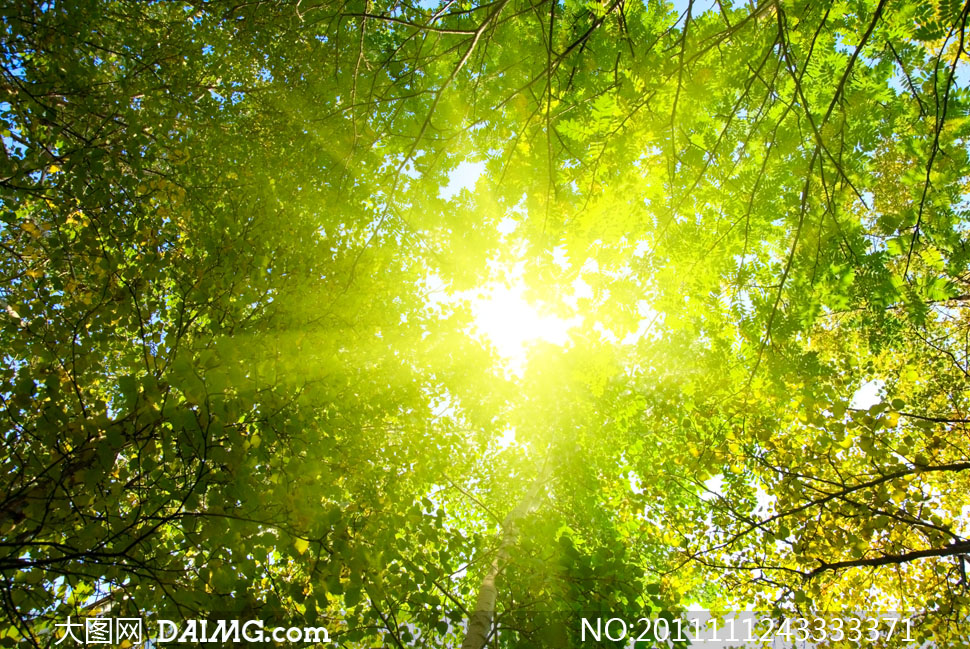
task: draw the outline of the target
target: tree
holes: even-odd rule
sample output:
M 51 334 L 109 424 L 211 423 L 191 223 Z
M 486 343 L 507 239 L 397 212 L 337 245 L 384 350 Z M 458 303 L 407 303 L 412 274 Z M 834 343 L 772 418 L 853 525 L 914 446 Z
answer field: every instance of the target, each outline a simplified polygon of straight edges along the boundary
M 278 624 L 324 624 L 342 646 L 570 646 L 584 612 L 681 616 L 691 601 L 715 608 L 760 607 L 778 616 L 869 607 L 919 611 L 919 635 L 952 646 L 966 646 L 967 468 L 966 84 L 964 39 L 970 4 L 893 2 L 681 4 L 507 0 L 479 4 L 368 2 L 15 4 L 5 7 L 2 23 L 3 217 L 1 233 L 4 461 L 0 473 L 0 577 L 7 644 L 50 645 L 57 621 L 100 611 L 166 618 L 260 617 Z M 429 300 L 436 284 L 453 292 L 487 284 L 518 262 L 537 302 L 584 315 L 566 347 L 535 345 L 523 375 L 508 374 L 460 301 Z M 485 165 L 474 188 L 449 197 L 439 191 L 468 159 Z M 870 404 L 855 396 L 864 383 L 876 393 Z

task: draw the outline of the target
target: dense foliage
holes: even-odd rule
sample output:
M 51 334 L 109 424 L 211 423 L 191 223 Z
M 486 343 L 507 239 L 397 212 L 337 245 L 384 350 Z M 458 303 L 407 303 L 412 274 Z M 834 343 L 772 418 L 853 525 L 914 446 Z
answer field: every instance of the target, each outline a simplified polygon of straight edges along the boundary
M 100 612 L 166 618 L 261 618 L 287 624 L 325 624 L 337 646 L 575 646 L 581 612 L 679 615 L 691 604 L 795 614 L 862 609 L 917 611 L 916 635 L 949 647 L 968 646 L 970 524 L 970 295 L 967 23 L 970 5 L 944 0 L 701 2 L 507 0 L 151 3 L 90 0 L 83 2 L 4 2 L 0 26 L 0 351 L 0 597 L 2 645 L 52 646 L 55 622 Z M 533 299 L 565 317 L 581 316 L 566 345 L 535 344 L 521 373 L 507 370 L 460 297 L 440 298 L 492 282 L 517 267 Z M 443 192 L 471 163 L 483 170 L 473 187 Z

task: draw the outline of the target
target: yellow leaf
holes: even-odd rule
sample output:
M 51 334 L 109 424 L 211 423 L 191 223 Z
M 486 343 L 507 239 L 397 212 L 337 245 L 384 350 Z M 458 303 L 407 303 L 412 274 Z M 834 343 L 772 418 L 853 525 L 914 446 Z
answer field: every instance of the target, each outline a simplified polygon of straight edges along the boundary
M 86 218 L 82 210 L 75 210 L 68 215 L 66 222 L 68 224 L 75 225 L 73 224 L 84 225 L 86 222 Z
M 301 554 L 305 553 L 310 543 L 306 540 L 301 538 L 297 538 L 294 542 L 294 545 L 297 551 Z
M 21 228 L 33 237 L 37 238 L 41 236 L 41 232 L 39 228 L 33 223 L 29 221 L 25 221 L 25 222 L 21 224 Z

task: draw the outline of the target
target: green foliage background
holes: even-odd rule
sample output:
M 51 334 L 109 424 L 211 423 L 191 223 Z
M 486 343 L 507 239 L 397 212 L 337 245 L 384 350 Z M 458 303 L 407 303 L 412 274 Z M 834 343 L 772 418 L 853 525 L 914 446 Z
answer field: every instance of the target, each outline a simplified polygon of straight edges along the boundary
M 458 646 L 484 577 L 498 576 L 490 647 L 574 647 L 580 612 L 678 615 L 690 604 L 798 615 L 854 610 L 917 610 L 917 634 L 948 647 L 967 646 L 970 485 L 968 255 L 968 2 L 885 0 L 682 3 L 559 0 L 276 2 L 4 2 L 0 31 L 0 354 L 0 644 L 48 647 L 67 615 L 246 618 L 326 625 L 338 646 Z M 576 308 L 583 317 L 566 346 L 534 345 L 522 375 L 508 372 L 462 302 L 430 299 L 437 285 L 453 293 L 490 283 L 517 262 L 534 299 L 566 317 L 576 279 L 591 287 Z M 464 160 L 485 165 L 474 187 L 447 197 L 441 191 Z M 860 410 L 852 398 L 865 383 L 879 387 L 875 405 Z

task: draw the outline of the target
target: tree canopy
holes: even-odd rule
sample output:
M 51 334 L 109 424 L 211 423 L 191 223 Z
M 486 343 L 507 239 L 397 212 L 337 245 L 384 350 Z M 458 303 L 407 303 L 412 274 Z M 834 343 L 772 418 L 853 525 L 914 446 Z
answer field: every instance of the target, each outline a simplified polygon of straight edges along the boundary
M 581 647 L 580 616 L 683 616 L 689 607 L 804 617 L 834 611 L 910 611 L 915 639 L 968 647 L 970 535 L 970 155 L 970 78 L 965 41 L 970 4 L 941 0 L 737 1 L 426 0 L 87 2 L 5 2 L 0 20 L 0 433 L 0 645 L 47 647 L 66 617 L 105 614 L 181 619 L 261 618 L 281 624 L 322 625 L 340 647 Z M 474 293 L 505 282 L 570 331 L 564 344 L 533 340 L 519 366 L 511 366 L 480 323 Z

